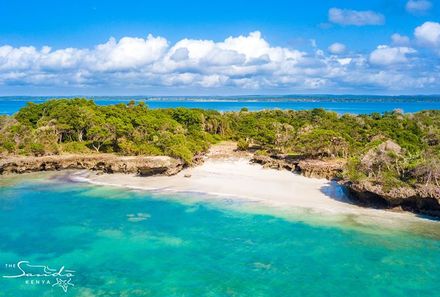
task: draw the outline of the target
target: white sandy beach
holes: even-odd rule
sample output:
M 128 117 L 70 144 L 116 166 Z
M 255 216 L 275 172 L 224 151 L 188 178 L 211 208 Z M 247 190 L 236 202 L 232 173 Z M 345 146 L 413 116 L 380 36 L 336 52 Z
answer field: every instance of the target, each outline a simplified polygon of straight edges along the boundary
M 411 213 L 405 212 L 397 212 L 361 207 L 350 203 L 342 186 L 325 179 L 309 178 L 284 170 L 268 169 L 258 164 L 250 164 L 250 154 L 236 151 L 236 144 L 232 142 L 224 142 L 212 147 L 202 165 L 185 169 L 173 176 L 161 176 L 143 177 L 126 174 L 99 174 L 88 171 L 77 172 L 69 176 L 71 180 L 101 185 L 114 186 L 142 190 L 153 191 L 157 193 L 174 193 L 193 194 L 199 200 L 225 199 L 239 202 L 243 202 L 278 216 L 288 218 L 293 213 L 297 218 L 300 213 L 306 220 L 312 214 L 326 221 L 340 222 L 344 221 L 356 225 L 376 225 L 398 227 L 399 229 L 424 228 L 428 225 L 437 224 L 434 221 L 423 219 Z
M 78 172 L 70 176 L 72 180 L 87 182 L 99 185 L 105 185 L 123 187 L 167 193 L 171 192 L 190 193 L 199 193 L 205 195 L 197 195 L 206 199 L 225 198 L 251 202 L 260 206 L 266 206 L 272 209 L 285 211 L 291 209 L 304 210 L 310 213 L 320 214 L 340 220 L 346 219 L 355 220 L 357 224 L 379 224 L 398 225 L 404 228 L 405 223 L 427 221 L 409 213 L 398 213 L 389 211 L 365 208 L 350 204 L 341 186 L 333 182 L 324 179 L 308 178 L 285 170 L 265 169 L 261 165 L 249 163 L 249 158 L 244 157 L 216 158 L 206 160 L 204 164 L 196 167 L 186 169 L 174 176 L 164 176 L 142 177 L 124 174 L 98 174 L 87 171 Z
M 263 169 L 261 165 L 251 164 L 244 158 L 232 158 L 228 159 L 212 159 L 197 167 L 186 169 L 173 176 L 164 176 L 142 177 L 124 174 L 110 174 L 98 175 L 88 172 L 82 172 L 80 176 L 87 179 L 91 182 L 97 184 L 129 187 L 131 188 L 161 191 L 204 193 L 217 196 L 246 199 L 262 202 L 273 205 L 288 205 L 306 208 L 319 209 L 323 211 L 346 211 L 353 208 L 358 208 L 345 202 L 345 196 L 339 186 L 333 185 L 328 181 L 323 179 L 307 178 L 290 172 L 271 169 Z

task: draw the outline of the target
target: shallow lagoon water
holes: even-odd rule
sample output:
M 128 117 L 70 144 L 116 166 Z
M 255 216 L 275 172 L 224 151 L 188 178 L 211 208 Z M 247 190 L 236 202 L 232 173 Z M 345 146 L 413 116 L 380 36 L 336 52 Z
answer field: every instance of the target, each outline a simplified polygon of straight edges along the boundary
M 343 224 L 328 224 L 304 217 L 284 216 L 246 209 L 230 200 L 203 203 L 199 198 L 187 199 L 175 196 L 160 196 L 148 192 L 80 184 L 65 183 L 58 179 L 49 179 L 47 175 L 31 175 L 2 180 L 0 190 L 0 263 L 15 263 L 20 260 L 57 267 L 62 266 L 76 271 L 66 294 L 58 286 L 26 284 L 24 279 L 1 279 L 0 296 L 281 296 L 435 296 L 440 288 L 440 237 L 386 228 L 379 224 L 359 229 Z M 1 264 L 3 276 L 13 272 Z M 428 228 L 440 228 L 432 221 Z

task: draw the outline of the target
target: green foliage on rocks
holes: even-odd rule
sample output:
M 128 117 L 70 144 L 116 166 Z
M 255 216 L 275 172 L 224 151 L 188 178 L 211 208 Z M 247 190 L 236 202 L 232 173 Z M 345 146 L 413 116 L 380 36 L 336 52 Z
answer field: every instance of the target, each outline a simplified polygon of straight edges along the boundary
M 412 114 L 404 114 L 399 111 L 389 112 L 382 114 L 376 113 L 369 115 L 352 115 L 348 114 L 340 115 L 320 109 L 315 109 L 307 111 L 287 111 L 275 110 L 255 112 L 225 113 L 226 117 L 232 130 L 231 137 L 239 141 L 241 147 L 245 143 L 269 154 L 286 154 L 306 158 L 344 158 L 348 160 L 343 177 L 349 180 L 357 182 L 366 181 L 381 185 L 384 189 L 421 183 L 438 185 L 440 181 L 440 111 L 424 111 Z

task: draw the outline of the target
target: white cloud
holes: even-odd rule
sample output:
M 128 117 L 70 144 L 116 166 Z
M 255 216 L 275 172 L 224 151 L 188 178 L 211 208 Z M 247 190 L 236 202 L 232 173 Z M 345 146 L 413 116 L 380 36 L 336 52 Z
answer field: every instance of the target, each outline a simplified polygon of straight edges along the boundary
M 346 46 L 344 44 L 336 42 L 336 43 L 331 44 L 328 49 L 330 53 L 335 54 L 341 54 L 346 51 Z
M 49 47 L 37 48 L 33 46 L 15 47 L 8 45 L 0 46 L 0 88 L 15 86 L 23 88 L 27 87 L 68 88 L 79 91 L 94 88 L 128 90 L 146 90 L 154 88 L 165 91 L 174 88 L 179 90 L 190 89 L 215 89 L 217 93 L 225 88 L 233 90 L 270 90 L 306 91 L 315 90 L 332 92 L 368 89 L 390 90 L 403 89 L 412 91 L 418 88 L 440 89 L 440 72 L 436 63 L 416 57 L 416 50 L 405 46 L 380 46 L 369 55 L 346 53 L 345 45 L 337 43 L 331 45 L 328 52 L 316 47 L 309 52 L 305 52 L 290 48 L 271 45 L 262 36 L 260 32 L 253 32 L 247 35 L 229 37 L 219 42 L 186 38 L 172 44 L 164 38 L 150 35 L 145 38 L 126 37 L 116 40 L 112 38 L 108 41 L 90 48 L 65 48 L 54 50 Z M 417 30 L 416 38 L 430 44 L 437 45 L 438 35 L 424 25 Z M 382 66 L 386 65 L 390 67 L 371 67 L 371 64 Z M 404 69 L 405 65 L 412 68 L 410 72 Z
M 398 46 L 405 46 L 409 44 L 410 42 L 410 40 L 408 36 L 397 34 L 399 33 L 396 33 L 392 35 L 391 38 L 393 45 Z
M 425 22 L 425 23 L 415 29 L 414 34 L 417 40 L 421 45 L 425 46 L 430 47 L 439 52 L 440 54 L 440 23 L 432 22 Z
M 261 39 L 261 33 L 257 31 L 258 32 L 253 32 L 246 36 L 233 37 L 229 37 L 223 42 L 218 44 L 219 48 L 223 49 L 232 50 L 245 55 L 247 59 L 256 58 L 261 56 L 265 54 L 271 53 L 270 46 L 262 37 Z M 275 48 L 272 49 L 275 50 Z
M 328 14 L 329 21 L 336 24 L 345 25 L 363 26 L 368 25 L 383 25 L 385 22 L 385 18 L 382 14 L 372 11 L 359 11 L 346 9 L 330 8 Z
M 162 57 L 168 47 L 168 41 L 161 37 L 153 37 L 152 35 L 148 35 L 147 39 L 139 38 L 125 37 L 120 39 L 117 43 L 113 37 L 105 44 L 98 45 L 88 58 L 94 61 L 98 69 L 103 71 L 110 70 L 118 70 L 138 68 L 151 63 Z
M 173 54 L 171 55 L 171 59 L 177 62 L 185 60 L 189 58 L 189 52 L 187 48 L 179 48 L 175 49 Z
M 430 1 L 426 0 L 409 0 L 406 4 L 406 6 L 405 7 L 408 12 L 415 14 L 423 13 L 431 9 L 432 5 L 432 4 Z
M 384 45 L 379 45 L 370 55 L 369 59 L 371 63 L 379 65 L 389 65 L 394 64 L 405 63 L 409 61 L 407 55 L 417 53 L 414 49 L 407 47 L 391 47 Z
M 351 58 L 342 58 L 337 60 L 340 64 L 344 66 L 349 64 L 351 63 L 353 59 Z

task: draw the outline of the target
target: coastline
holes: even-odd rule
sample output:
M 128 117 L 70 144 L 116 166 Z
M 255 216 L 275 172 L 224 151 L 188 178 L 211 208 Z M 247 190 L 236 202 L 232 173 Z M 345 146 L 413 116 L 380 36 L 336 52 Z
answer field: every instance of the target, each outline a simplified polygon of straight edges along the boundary
M 172 175 L 180 171 L 184 166 L 183 162 L 177 159 L 166 156 L 121 156 L 110 154 L 98 153 L 100 154 L 71 154 L 51 155 L 35 157 L 36 156 L 9 156 L 0 158 L 0 175 L 45 171 L 55 171 L 69 169 L 84 169 L 108 173 L 135 173 L 141 176 L 148 176 L 157 174 Z
M 252 164 L 249 158 L 240 158 L 233 157 L 222 159 L 209 159 L 199 166 L 187 168 L 172 176 L 152 176 L 145 178 L 132 174 L 123 174 L 119 173 L 109 174 L 101 174 L 89 171 L 80 171 L 72 174 L 68 177 L 73 181 L 83 181 L 99 185 L 115 186 L 143 190 L 162 192 L 199 193 L 212 196 L 227 197 L 260 202 L 272 206 L 292 206 L 304 208 L 317 209 L 331 213 L 349 209 L 358 209 L 359 207 L 351 204 L 343 192 L 343 188 L 335 183 L 324 179 L 310 178 L 287 171 L 265 168 L 257 164 Z
M 336 181 L 328 179 L 327 170 L 323 170 L 324 175 L 309 175 L 302 172 L 277 166 L 269 166 L 254 161 L 255 155 L 247 151 L 237 151 L 235 142 L 223 142 L 213 146 L 204 156 L 199 156 L 197 165 L 192 167 L 180 167 L 171 174 L 160 173 L 142 177 L 137 170 L 128 171 L 126 167 L 119 167 L 112 163 L 112 168 L 126 168 L 121 170 L 106 171 L 101 168 L 74 167 L 63 170 L 47 169 L 41 177 L 36 171 L 24 175 L 37 174 L 36 178 L 57 180 L 64 184 L 73 182 L 94 185 L 100 188 L 110 187 L 119 188 L 123 191 L 144 191 L 159 199 L 169 200 L 185 204 L 201 204 L 255 214 L 268 215 L 289 221 L 302 222 L 318 226 L 337 226 L 347 229 L 361 230 L 368 233 L 397 232 L 410 232 L 436 238 L 440 237 L 437 220 L 432 217 L 427 217 L 397 209 L 378 209 L 355 204 L 346 187 Z M 164 157 L 141 157 L 150 160 L 162 160 L 161 162 L 149 164 L 163 165 Z M 135 160 L 139 157 L 118 157 L 124 160 Z M 12 174 L 8 177 L 19 177 L 19 174 Z M 100 198 L 106 199 L 105 195 Z
M 345 161 L 340 159 L 319 160 L 311 159 L 300 160 L 290 159 L 285 156 L 259 156 L 249 151 L 239 151 L 235 142 L 225 141 L 212 146 L 208 152 L 195 158 L 193 166 L 188 167 L 180 160 L 166 156 L 120 156 L 109 154 L 70 154 L 36 157 L 11 156 L 0 161 L 0 175 L 48 171 L 77 170 L 64 176 L 70 181 L 83 182 L 99 185 L 121 187 L 159 192 L 190 193 L 213 197 L 223 197 L 257 203 L 267 207 L 282 209 L 294 209 L 326 215 L 339 215 L 343 216 L 360 215 L 373 218 L 382 217 L 384 213 L 392 217 L 419 218 L 420 216 L 416 210 L 399 207 L 385 207 L 375 204 L 374 197 L 367 197 L 361 202 L 357 196 L 363 193 L 355 191 L 346 181 L 333 179 L 343 170 Z M 437 216 L 435 212 L 433 216 L 428 218 L 433 219 Z
M 310 221 L 310 216 L 325 223 L 343 223 L 347 222 L 358 227 L 380 225 L 401 230 L 413 228 L 417 224 L 436 224 L 436 222 L 409 212 L 385 210 L 364 207 L 353 204 L 348 197 L 344 187 L 335 182 L 324 179 L 306 177 L 286 170 L 278 170 L 251 163 L 249 157 L 210 158 L 197 167 L 186 168 L 174 176 L 153 176 L 145 178 L 130 174 L 99 174 L 89 171 L 77 171 L 65 176 L 69 181 L 87 183 L 99 186 L 109 186 L 144 191 L 166 196 L 170 194 L 183 196 L 182 201 L 187 201 L 187 196 L 196 196 L 196 202 L 208 202 L 223 201 L 237 205 L 240 210 L 250 209 L 265 214 L 269 214 L 284 218 L 298 218 Z
M 292 158 L 288 156 L 280 154 L 281 155 L 261 156 L 253 156 L 252 162 L 260 164 L 267 168 L 294 171 L 306 177 L 311 177 L 324 178 L 330 180 L 335 180 L 341 185 L 345 187 L 350 194 L 350 201 L 358 205 L 366 207 L 391 210 L 396 211 L 404 211 L 436 218 L 440 218 L 440 188 L 432 185 L 422 184 L 416 184 L 410 187 L 395 186 L 387 190 L 382 186 L 376 182 L 366 181 L 353 181 L 343 176 L 343 172 L 347 167 L 347 160 L 339 158 L 321 159 L 310 159 Z

